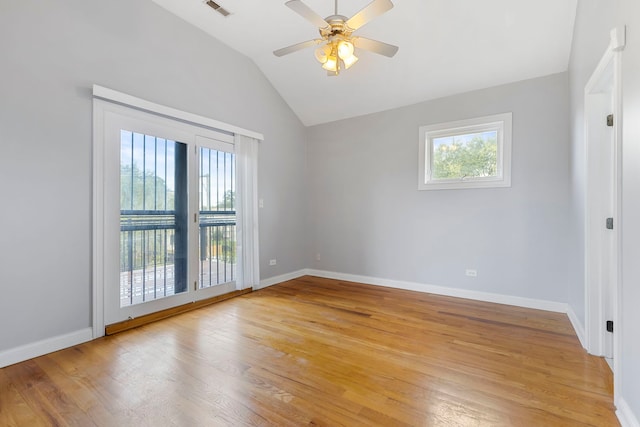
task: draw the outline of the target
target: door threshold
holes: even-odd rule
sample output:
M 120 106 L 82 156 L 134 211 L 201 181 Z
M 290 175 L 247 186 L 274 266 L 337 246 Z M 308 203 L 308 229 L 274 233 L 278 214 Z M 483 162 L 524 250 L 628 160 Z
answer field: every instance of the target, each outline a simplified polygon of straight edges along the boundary
M 105 326 L 105 335 L 111 335 L 151 323 L 160 320 L 190 311 L 212 304 L 252 292 L 253 288 L 233 291 L 228 293 L 205 299 L 173 307 L 138 317 L 129 319 Z

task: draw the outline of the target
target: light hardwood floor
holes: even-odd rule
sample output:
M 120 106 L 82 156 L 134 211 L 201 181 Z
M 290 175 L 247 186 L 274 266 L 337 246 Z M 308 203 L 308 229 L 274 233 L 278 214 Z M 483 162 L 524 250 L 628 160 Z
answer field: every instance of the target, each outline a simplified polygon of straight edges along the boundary
M 299 426 L 303 425 L 350 426 L 617 426 L 612 399 L 612 375 L 604 360 L 587 355 L 579 344 L 566 315 L 306 276 L 168 319 L 1 369 L 0 374 L 0 426 L 76 425 L 81 426 Z

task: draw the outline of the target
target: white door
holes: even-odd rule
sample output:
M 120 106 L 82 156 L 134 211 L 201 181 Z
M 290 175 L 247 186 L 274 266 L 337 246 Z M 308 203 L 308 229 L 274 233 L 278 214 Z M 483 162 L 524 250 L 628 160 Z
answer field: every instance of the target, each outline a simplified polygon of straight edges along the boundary
M 588 349 L 590 353 L 606 357 L 613 367 L 614 339 L 613 333 L 607 331 L 607 321 L 614 321 L 618 274 L 618 229 L 619 225 L 618 210 L 618 195 L 619 191 L 615 129 L 619 118 L 613 117 L 614 105 L 614 65 L 612 61 L 600 70 L 591 81 L 585 93 L 585 108 L 587 151 L 587 213 L 586 236 L 587 321 Z M 607 119 L 612 114 L 612 122 Z
M 193 248 L 193 252 L 197 254 L 197 289 L 202 292 L 208 290 L 217 294 L 230 292 L 236 289 L 237 267 L 238 256 L 237 251 L 236 170 L 236 160 L 233 144 L 199 135 L 196 139 L 196 153 L 197 166 L 193 171 L 197 173 L 198 199 L 194 198 L 194 210 L 197 211 L 198 227 L 194 228 L 198 233 L 191 241 L 198 246 Z
M 104 119 L 105 145 L 105 213 L 104 318 L 107 325 L 179 305 L 230 292 L 236 289 L 235 155 L 232 136 L 124 107 L 111 108 Z
M 599 126 L 601 127 L 599 134 L 601 135 L 599 140 L 602 166 L 602 186 L 599 185 L 601 209 L 600 241 L 602 245 L 600 279 L 603 292 L 603 318 L 605 325 L 609 322 L 613 322 L 614 316 L 614 301 L 616 277 L 616 262 L 615 227 L 619 225 L 616 217 L 615 210 L 614 143 L 613 126 L 608 126 L 605 119 L 601 117 Z M 609 360 L 611 366 L 613 366 L 613 333 L 608 331 L 605 326 L 602 332 L 603 336 L 603 356 Z M 603 94 L 603 102 L 607 107 L 607 111 L 611 112 L 611 92 Z

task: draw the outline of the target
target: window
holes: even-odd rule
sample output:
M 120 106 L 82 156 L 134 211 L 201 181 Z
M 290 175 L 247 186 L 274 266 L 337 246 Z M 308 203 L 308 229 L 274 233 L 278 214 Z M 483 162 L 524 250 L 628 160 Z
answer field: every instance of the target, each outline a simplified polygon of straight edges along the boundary
M 511 186 L 511 113 L 496 115 L 420 127 L 419 164 L 419 175 L 418 190 L 424 190 L 505 187 Z
M 187 291 L 187 249 L 188 207 L 182 194 L 186 194 L 187 156 L 186 144 L 126 130 L 120 130 L 120 307 L 137 304 Z
M 235 197 L 235 153 L 203 147 L 199 147 L 199 281 L 199 288 L 205 288 L 235 280 L 237 275 L 236 268 L 236 251 L 237 243 Z

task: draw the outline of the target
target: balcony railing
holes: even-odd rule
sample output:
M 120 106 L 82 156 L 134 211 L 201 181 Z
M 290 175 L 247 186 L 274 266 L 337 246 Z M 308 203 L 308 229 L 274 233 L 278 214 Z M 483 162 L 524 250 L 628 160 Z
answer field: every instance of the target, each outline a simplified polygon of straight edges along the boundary
M 225 210 L 227 211 L 199 211 L 200 249 L 199 287 L 203 288 L 234 281 L 236 277 L 236 265 L 237 261 L 236 244 L 236 211 Z
M 136 210 L 132 211 L 122 210 L 121 215 L 121 238 L 120 297 L 121 307 L 136 304 L 176 294 L 176 282 L 175 259 L 176 255 L 175 240 L 176 228 L 174 211 L 148 211 Z M 199 234 L 199 287 L 203 288 L 233 281 L 236 276 L 236 228 L 235 211 L 201 211 L 200 215 Z

